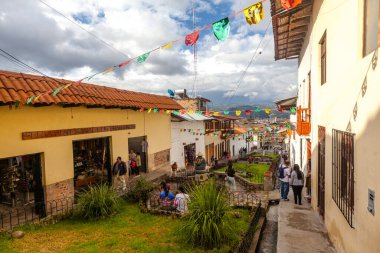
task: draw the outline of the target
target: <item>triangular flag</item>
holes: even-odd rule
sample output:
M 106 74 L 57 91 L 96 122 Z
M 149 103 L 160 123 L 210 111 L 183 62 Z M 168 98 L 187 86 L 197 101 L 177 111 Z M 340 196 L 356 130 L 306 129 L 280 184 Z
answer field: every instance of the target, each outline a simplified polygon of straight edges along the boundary
M 193 110 L 189 110 L 188 113 L 190 115 L 191 115 L 195 112 Z
M 265 109 L 265 113 L 270 114 L 271 113 L 271 109 Z
M 60 87 L 55 90 L 54 89 L 53 95 L 56 96 L 61 90 L 64 86 L 62 86 Z
M 139 111 L 142 112 L 144 111 L 144 107 L 141 107 Z
M 148 111 L 148 113 L 151 113 L 152 109 L 153 108 L 149 108 Z
M 291 107 L 290 110 L 291 113 L 296 113 L 296 107 Z
M 159 113 L 163 114 L 161 113 L 164 113 L 165 110 L 164 109 L 160 109 L 159 112 Z
M 142 63 L 145 62 L 148 57 L 149 57 L 150 53 L 151 52 L 148 52 L 138 57 L 137 60 L 138 63 Z
M 15 104 L 14 105 L 16 109 L 19 107 L 20 103 L 20 101 L 15 101 Z
M 256 109 L 255 110 L 256 113 L 258 113 L 262 111 L 258 108 Z
M 38 101 L 39 99 L 44 93 L 42 93 L 40 94 L 34 98 L 34 101 Z
M 174 42 L 171 42 L 167 44 L 161 47 L 161 48 L 166 49 L 168 49 L 172 47 L 173 43 Z
M 289 10 L 289 9 L 293 8 L 302 3 L 302 0 L 281 0 L 281 4 L 282 6 L 285 10 Z
M 112 71 L 113 71 L 113 67 L 112 67 L 108 69 L 103 72 L 103 76 L 104 75 Z
M 229 114 L 229 111 L 224 111 L 224 114 L 227 115 Z
M 245 113 L 246 115 L 250 115 L 251 114 L 251 110 L 246 110 Z
M 64 90 L 71 86 L 73 83 L 70 83 L 66 85 L 61 89 Z
M 165 110 L 166 114 L 170 114 L 171 112 L 171 110 L 166 110 L 166 112 Z
M 118 65 L 119 68 L 123 67 L 127 65 L 131 62 L 131 60 L 127 60 L 129 61 L 126 61 Z
M 246 18 L 247 23 L 250 25 L 259 23 L 264 17 L 264 10 L 261 2 L 260 2 L 245 9 L 244 10 L 244 14 Z
M 213 114 L 214 116 L 218 116 L 219 114 L 219 112 L 214 112 Z
M 158 110 L 159 109 L 155 108 L 153 110 L 154 113 L 158 112 Z
M 220 41 L 224 41 L 228 38 L 230 30 L 230 26 L 228 17 L 213 23 L 212 28 L 213 28 L 213 32 L 216 38 Z
M 185 39 L 185 43 L 187 46 L 190 45 L 191 45 L 191 46 L 195 44 L 199 38 L 199 31 L 194 31 L 193 33 L 186 35 Z
M 284 112 L 284 109 L 282 108 L 278 108 L 279 113 L 280 112 Z
M 241 115 L 241 111 L 240 110 L 236 110 L 238 111 L 235 111 L 236 116 L 240 116 Z

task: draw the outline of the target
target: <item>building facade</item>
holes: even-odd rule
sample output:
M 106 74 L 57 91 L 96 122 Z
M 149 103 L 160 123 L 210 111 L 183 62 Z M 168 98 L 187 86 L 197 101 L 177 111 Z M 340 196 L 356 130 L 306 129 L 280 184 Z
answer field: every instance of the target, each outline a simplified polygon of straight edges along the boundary
M 376 209 L 380 206 L 379 198 L 375 197 L 380 192 L 379 177 L 380 152 L 377 142 L 380 138 L 380 100 L 378 96 L 380 92 L 380 71 L 378 59 L 378 45 L 380 45 L 379 0 L 352 0 L 339 2 L 328 0 L 303 1 L 302 5 L 286 14 L 280 14 L 279 1 L 272 0 L 272 16 L 275 41 L 276 59 L 298 58 L 298 83 L 300 87 L 299 97 L 304 97 L 298 106 L 297 131 L 305 133 L 302 125 L 310 124 L 312 183 L 312 206 L 322 216 L 330 237 L 338 252 L 380 252 L 378 237 L 380 233 L 380 218 Z
M 183 109 L 174 100 L 165 97 L 116 89 L 88 84 L 74 84 L 70 87 L 62 91 L 56 97 L 51 94 L 61 84 L 43 77 L 12 72 L 0 71 L 0 135 L 1 143 L 0 150 L 1 202 L 9 202 L 11 198 L 22 199 L 21 195 L 27 195 L 24 200 L 46 201 L 74 196 L 74 191 L 81 187 L 97 181 L 112 182 L 112 166 L 118 156 L 127 161 L 131 149 L 140 153 L 142 160 L 142 169 L 147 172 L 159 169 L 164 169 L 170 171 L 170 158 L 171 138 L 170 115 L 163 113 L 148 113 L 140 108 L 175 109 Z M 28 105 L 23 104 L 15 105 L 19 101 L 25 101 L 29 96 L 34 96 L 47 92 L 37 100 Z M 13 186 L 18 186 L 22 181 L 26 184 L 25 189 L 19 192 Z M 66 79 L 59 82 L 70 83 Z M 28 187 L 29 183 L 34 187 Z

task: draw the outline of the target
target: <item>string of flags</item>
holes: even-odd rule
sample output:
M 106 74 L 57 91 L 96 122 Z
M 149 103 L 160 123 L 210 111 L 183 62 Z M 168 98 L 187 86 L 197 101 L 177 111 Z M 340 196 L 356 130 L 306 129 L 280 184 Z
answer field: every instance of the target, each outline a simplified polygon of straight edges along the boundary
M 170 49 L 174 43 L 184 40 L 186 46 L 192 46 L 196 44 L 199 38 L 201 31 L 211 28 L 216 39 L 223 42 L 228 39 L 231 28 L 230 25 L 230 19 L 243 12 L 246 20 L 249 25 L 256 24 L 263 20 L 265 15 L 263 6 L 263 2 L 268 0 L 261 0 L 255 4 L 234 13 L 222 19 L 190 33 L 185 36 L 172 41 L 140 55 L 132 58 L 108 68 L 103 71 L 92 74 L 75 82 L 62 85 L 53 91 L 52 95 L 56 96 L 58 93 L 74 84 L 78 85 L 85 81 L 89 81 L 97 75 L 101 74 L 105 75 L 113 71 L 127 66 L 134 61 L 140 64 L 146 62 L 150 55 L 155 51 Z M 302 0 L 281 0 L 281 4 L 286 11 L 302 3 Z M 40 97 L 52 93 L 48 91 L 35 96 L 33 96 L 27 99 L 26 104 L 37 101 Z
M 206 116 L 210 117 L 215 116 L 224 116 L 222 115 L 233 116 L 234 113 L 234 115 L 239 117 L 245 114 L 247 116 L 251 115 L 255 113 L 265 112 L 266 114 L 270 114 L 275 111 L 273 110 L 268 108 L 264 109 L 260 109 L 258 108 L 254 110 L 237 110 L 231 111 L 227 110 L 221 111 L 206 111 L 184 110 L 169 110 L 153 108 L 140 108 L 139 111 L 144 112 L 142 111 L 147 111 L 147 113 L 159 113 L 164 114 L 164 113 L 168 114 L 181 115 L 187 114 L 192 115 L 194 114 Z M 297 111 L 296 107 L 291 107 L 290 112 L 294 115 Z M 277 111 L 281 113 L 282 113 L 286 112 L 281 108 L 277 109 Z

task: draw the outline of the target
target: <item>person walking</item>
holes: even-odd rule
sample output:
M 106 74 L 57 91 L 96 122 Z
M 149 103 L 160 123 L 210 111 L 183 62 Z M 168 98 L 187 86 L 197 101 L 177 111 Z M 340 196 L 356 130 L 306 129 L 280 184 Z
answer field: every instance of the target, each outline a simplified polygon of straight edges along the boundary
M 113 167 L 113 173 L 115 176 L 115 187 L 117 183 L 117 181 L 120 181 L 122 184 L 122 190 L 125 191 L 126 189 L 126 182 L 125 178 L 127 170 L 126 164 L 123 160 L 122 162 L 122 158 L 119 156 Z
M 288 197 L 289 187 L 290 171 L 290 167 L 289 169 L 290 164 L 289 160 L 285 160 L 285 165 L 283 164 L 280 165 L 279 172 L 280 188 L 281 196 L 281 200 L 288 201 L 289 201 Z
M 291 173 L 290 182 L 289 182 L 292 187 L 294 195 L 294 200 L 296 205 L 297 204 L 302 205 L 301 201 L 303 185 L 304 185 L 304 175 L 300 168 L 298 164 L 296 164 L 293 166 L 293 170 Z
M 136 171 L 137 175 L 139 175 L 141 168 L 142 164 L 140 152 L 137 152 L 136 155 Z
M 234 170 L 232 165 L 232 161 L 228 161 L 228 166 L 226 171 L 227 177 L 227 179 L 229 191 L 236 191 L 236 185 L 235 174 L 235 170 Z

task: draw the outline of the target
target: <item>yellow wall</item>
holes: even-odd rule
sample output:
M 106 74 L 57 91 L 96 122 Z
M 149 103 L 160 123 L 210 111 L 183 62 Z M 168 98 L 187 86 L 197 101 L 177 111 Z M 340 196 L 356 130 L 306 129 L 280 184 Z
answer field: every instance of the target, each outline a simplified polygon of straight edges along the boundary
M 326 126 L 325 211 L 325 223 L 331 239 L 339 252 L 357 253 L 362 252 L 380 252 L 380 243 L 378 239 L 380 232 L 380 217 L 378 211 L 380 207 L 380 181 L 380 151 L 378 143 L 380 139 L 380 84 L 380 64 L 378 60 L 376 69 L 369 68 L 367 79 L 368 88 L 364 97 L 359 93 L 373 54 L 362 57 L 363 25 L 363 0 L 349 0 L 343 1 L 329 0 L 315 0 L 311 22 L 300 59 L 300 63 L 298 71 L 298 81 L 301 85 L 307 78 L 307 74 L 311 70 L 312 99 L 312 205 L 317 210 L 318 164 L 318 126 Z M 332 197 L 332 129 L 345 131 L 350 122 L 352 131 L 355 135 L 354 158 L 355 162 L 354 205 L 353 228 L 351 228 Z M 327 30 L 327 83 L 320 85 L 320 57 L 319 41 Z M 375 190 L 375 217 L 367 211 L 368 199 L 368 189 Z M 353 110 L 356 103 L 358 107 L 358 115 L 355 121 L 353 117 Z
M 148 155 L 171 148 L 170 116 L 166 114 L 139 112 L 129 110 L 96 108 L 90 109 L 83 107 L 64 108 L 59 106 L 38 107 L 24 106 L 19 109 L 14 109 L 10 110 L 7 106 L 0 106 L 0 158 L 16 156 L 37 153 L 44 153 L 44 179 L 45 185 L 47 185 L 74 177 L 72 141 L 77 140 L 111 136 L 111 158 L 114 162 L 117 156 L 121 156 L 125 160 L 128 156 L 128 138 L 147 135 L 148 146 Z M 57 137 L 32 140 L 21 140 L 21 132 L 77 128 L 102 126 L 121 125 L 127 124 L 136 124 L 136 129 L 108 132 Z M 149 161 L 149 170 L 154 170 L 152 161 Z

